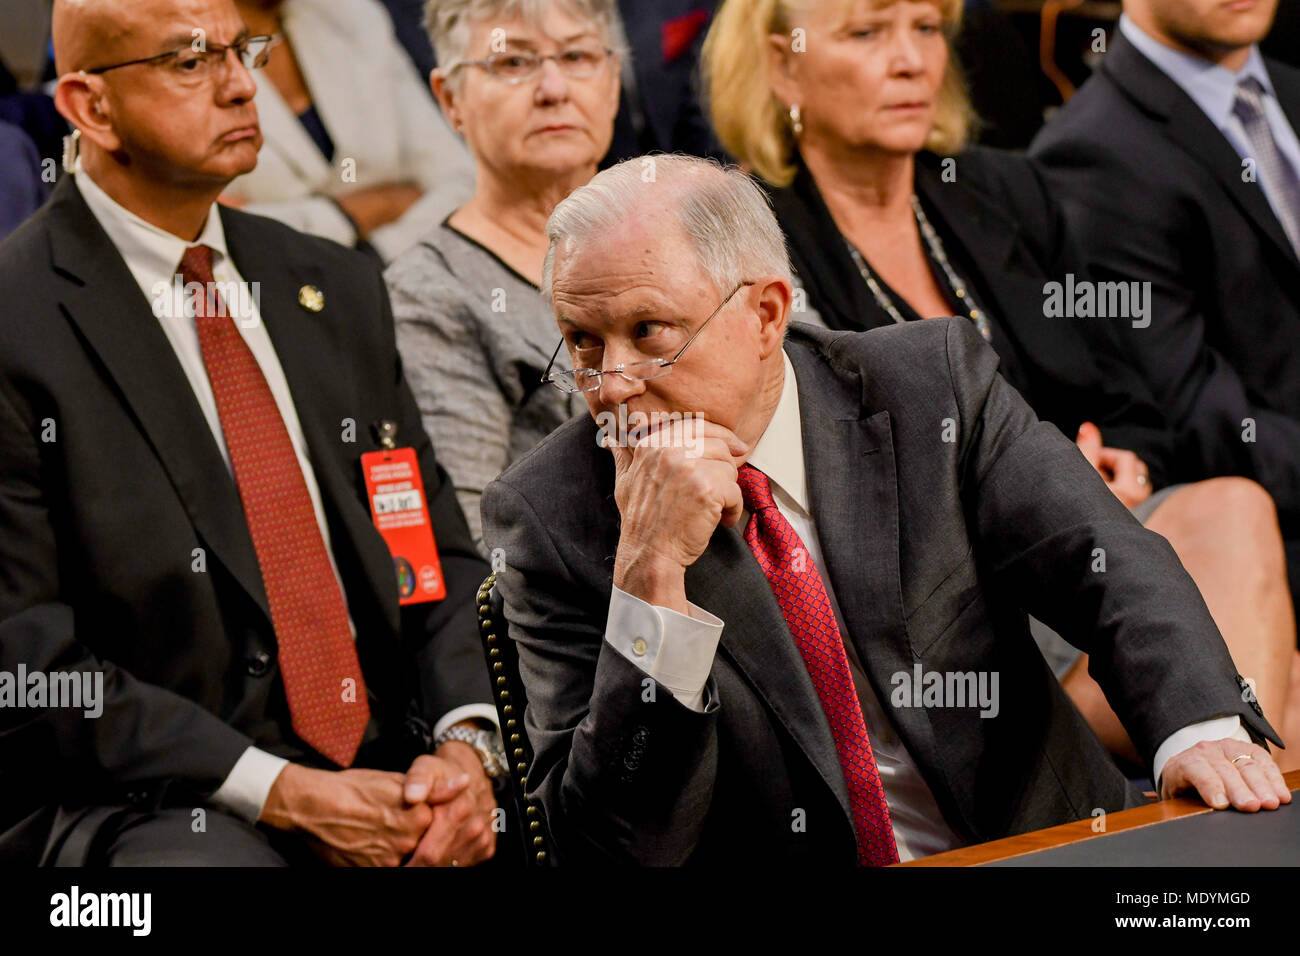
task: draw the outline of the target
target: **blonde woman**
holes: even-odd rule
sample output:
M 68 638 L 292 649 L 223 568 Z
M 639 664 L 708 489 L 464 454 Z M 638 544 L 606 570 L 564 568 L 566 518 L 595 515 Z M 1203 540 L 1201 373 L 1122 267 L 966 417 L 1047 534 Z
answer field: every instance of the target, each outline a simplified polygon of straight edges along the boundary
M 706 39 L 703 57 L 709 112 L 723 146 L 767 184 L 810 306 L 831 329 L 863 329 L 944 315 L 966 316 L 999 354 L 1003 375 L 1025 395 L 1040 416 L 1071 436 L 1114 492 L 1148 528 L 1167 537 L 1198 584 L 1242 673 L 1254 680 L 1258 698 L 1281 729 L 1300 709 L 1287 707 L 1296 668 L 1295 629 L 1275 508 L 1265 490 L 1245 479 L 1224 478 L 1154 491 L 1177 469 L 1168 428 L 1136 371 L 1110 358 L 1108 321 L 1141 321 L 1141 317 L 1063 319 L 1051 304 L 1053 283 L 1088 283 L 1061 214 L 1034 167 L 1023 156 L 966 146 L 973 115 L 950 48 L 960 24 L 962 0 L 726 0 Z M 1040 626 L 1034 633 L 1072 697 L 1112 752 L 1140 764 L 1152 756 L 1138 753 L 1087 670 L 1087 657 Z

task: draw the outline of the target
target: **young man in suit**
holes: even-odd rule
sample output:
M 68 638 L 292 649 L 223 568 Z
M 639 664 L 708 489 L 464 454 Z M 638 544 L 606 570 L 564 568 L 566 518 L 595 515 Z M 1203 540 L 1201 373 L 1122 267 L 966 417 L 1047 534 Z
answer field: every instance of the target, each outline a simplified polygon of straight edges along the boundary
M 53 19 L 59 109 L 80 132 L 80 162 L 43 209 L 0 246 L 0 293 L 7 305 L 0 346 L 0 670 L 33 674 L 82 672 L 103 694 L 90 711 L 40 705 L 5 710 L 3 771 L 8 778 L 0 857 L 63 864 L 263 864 L 320 858 L 333 864 L 476 863 L 494 852 L 491 709 L 475 624 L 474 591 L 485 572 L 403 377 L 381 275 L 358 253 L 213 204 L 229 180 L 255 166 L 260 140 L 251 74 L 267 44 L 248 33 L 229 0 L 59 0 Z M 400 604 L 394 558 L 372 520 L 370 487 L 381 465 L 407 468 L 427 507 L 411 594 L 435 599 Z
M 1097 72 L 1035 139 L 1031 152 L 1061 200 L 1097 281 L 1150 283 L 1150 326 L 1135 328 L 1119 323 L 1123 356 L 1145 375 L 1177 431 L 1174 481 L 1193 481 L 1223 475 L 1243 475 L 1259 482 L 1274 498 L 1287 547 L 1292 593 L 1300 593 L 1300 133 L 1300 71 L 1260 56 L 1255 44 L 1268 33 L 1277 0 L 1224 4 L 1209 0 L 1125 0 L 1123 17 Z
M 801 861 L 885 864 L 1141 803 L 1060 688 L 1028 636 L 1022 606 L 1093 655 L 1091 667 L 1166 796 L 1193 788 L 1214 807 L 1273 808 L 1290 797 L 1262 741 L 1277 738 L 1242 685 L 1200 596 L 1165 541 L 1133 520 L 1078 451 L 996 374 L 997 359 L 968 321 L 945 318 L 852 334 L 798 326 L 785 336 L 793 289 L 783 237 L 759 188 L 740 172 L 686 157 L 654 157 L 606 170 L 558 206 L 547 227 L 552 241 L 544 284 L 568 349 L 550 380 L 585 394 L 594 420 L 572 419 L 487 487 L 483 507 L 487 543 L 505 558 L 499 581 L 528 696 L 525 722 L 536 755 L 527 780 L 545 809 L 561 861 L 614 860 L 653 864 Z

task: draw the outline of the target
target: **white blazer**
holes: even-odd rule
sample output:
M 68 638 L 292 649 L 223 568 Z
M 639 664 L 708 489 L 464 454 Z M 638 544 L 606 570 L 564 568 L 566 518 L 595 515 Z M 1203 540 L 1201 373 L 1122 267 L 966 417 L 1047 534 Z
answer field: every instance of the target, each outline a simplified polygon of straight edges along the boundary
M 368 239 L 387 263 L 411 246 L 474 193 L 474 163 L 462 140 L 452 131 L 396 38 L 388 12 L 374 0 L 286 0 L 282 8 L 283 31 L 291 44 L 318 113 L 336 148 L 332 162 L 328 162 L 273 85 L 261 77 L 255 99 L 264 140 L 256 170 L 233 181 L 226 191 L 246 202 L 248 211 L 275 218 L 299 230 L 353 246 L 358 238 L 349 220 L 328 197 L 340 197 L 355 189 L 408 180 L 426 192 L 400 219 L 375 230 Z

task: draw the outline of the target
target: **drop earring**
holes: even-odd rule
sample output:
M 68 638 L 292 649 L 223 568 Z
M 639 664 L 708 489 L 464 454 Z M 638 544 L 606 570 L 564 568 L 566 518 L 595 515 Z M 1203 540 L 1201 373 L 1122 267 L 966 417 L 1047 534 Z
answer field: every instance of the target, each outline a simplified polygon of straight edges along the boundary
M 789 116 L 791 125 L 793 132 L 796 137 L 802 134 L 803 130 L 803 125 L 801 119 L 801 108 L 797 105 L 792 105 L 789 109 Z

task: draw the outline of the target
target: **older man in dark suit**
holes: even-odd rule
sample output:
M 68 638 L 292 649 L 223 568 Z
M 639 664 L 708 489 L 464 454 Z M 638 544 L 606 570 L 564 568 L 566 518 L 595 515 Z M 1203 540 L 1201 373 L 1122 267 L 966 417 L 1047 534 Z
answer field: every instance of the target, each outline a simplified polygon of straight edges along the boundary
M 1095 280 L 1145 284 L 1150 292 L 1150 324 L 1142 328 L 1118 326 L 1124 360 L 1134 364 L 1150 384 L 1176 431 L 1175 481 L 1193 481 L 1224 475 L 1251 477 L 1272 494 L 1287 547 L 1292 593 L 1300 593 L 1300 71 L 1261 56 L 1255 44 L 1268 32 L 1277 0 L 1237 5 L 1201 0 L 1126 0 L 1124 15 L 1097 72 L 1036 138 L 1031 151 L 1066 210 Z
M 321 857 L 334 864 L 475 863 L 494 852 L 491 711 L 475 626 L 473 594 L 486 570 L 424 431 L 397 356 L 388 301 L 379 272 L 350 250 L 214 204 L 229 180 L 255 166 L 260 139 L 250 70 L 264 62 L 268 38 L 251 37 L 228 0 L 63 0 L 53 10 L 59 108 L 80 131 L 80 165 L 45 206 L 0 247 L 0 293 L 8 310 L 0 332 L 0 669 L 9 674 L 82 673 L 104 692 L 94 708 L 73 709 L 27 691 L 27 707 L 0 712 L 5 800 L 0 853 L 5 859 L 98 864 L 263 864 Z M 396 514 L 404 538 L 380 536 Z
M 569 352 L 550 380 L 585 394 L 594 420 L 571 420 L 488 487 L 483 505 L 487 541 L 501 560 L 501 590 L 529 699 L 524 721 L 536 754 L 527 781 L 547 813 L 561 859 L 669 864 L 791 860 L 880 865 L 1140 803 L 1049 672 L 1026 630 L 1027 609 L 1093 656 L 1090 667 L 1166 795 L 1194 788 L 1214 807 L 1274 808 L 1290 797 L 1262 742 L 1277 736 L 1251 703 L 1200 596 L 1165 542 L 1135 522 L 1074 447 L 996 374 L 997 358 L 967 321 L 939 319 L 855 334 L 787 326 L 793 286 L 781 234 L 759 189 L 741 173 L 687 157 L 654 157 L 607 170 L 555 209 L 545 283 Z

